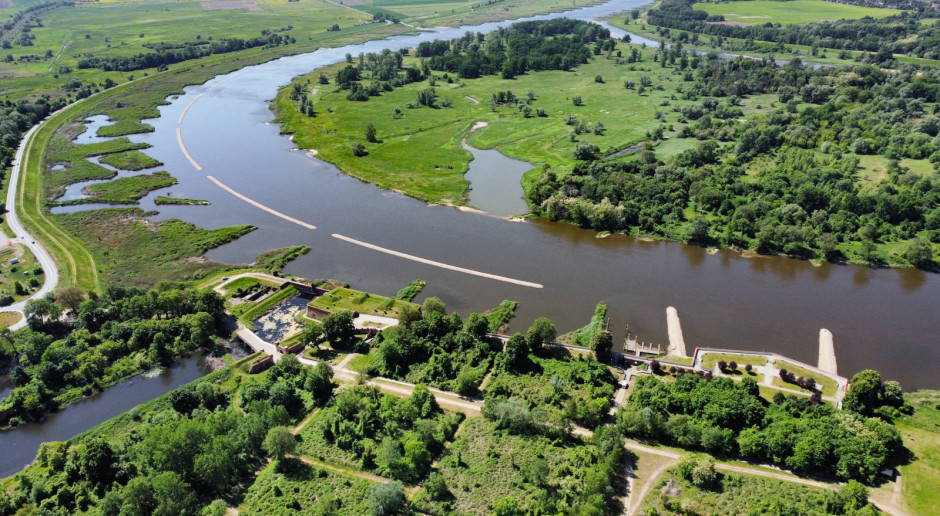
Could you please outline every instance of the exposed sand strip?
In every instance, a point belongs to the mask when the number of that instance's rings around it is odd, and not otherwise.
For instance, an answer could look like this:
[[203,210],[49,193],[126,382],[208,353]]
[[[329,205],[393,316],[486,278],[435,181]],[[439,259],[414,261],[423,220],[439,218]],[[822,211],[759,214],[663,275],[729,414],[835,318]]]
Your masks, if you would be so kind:
[[837,364],[834,349],[833,335],[828,329],[822,328],[819,333],[818,368],[833,374],[837,374]]
[[316,226],[307,223],[277,211],[271,208],[249,198],[229,187],[210,175],[207,178],[221,188],[242,200],[271,214],[293,223],[311,230],[317,229]]
[[667,350],[667,355],[682,357],[688,357],[681,329],[680,322],[676,308],[669,306],[667,309],[667,319],[669,343]]
[[178,127],[176,133],[177,131],[177,136],[178,144],[182,152],[187,159],[194,167],[198,171],[203,171],[202,167],[195,161],[189,153],[184,144],[182,139],[181,132],[181,128]]
[[202,97],[206,93],[204,92],[198,95],[192,99],[190,103],[185,107],[178,119],[178,125],[181,125],[185,116],[194,103]]
[[528,287],[542,289],[543,285],[536,283],[520,280],[478,271],[439,262],[392,250],[357,240],[338,234],[332,234],[333,237],[347,242],[356,245],[394,256],[405,259],[445,269],[495,280],[519,285]]

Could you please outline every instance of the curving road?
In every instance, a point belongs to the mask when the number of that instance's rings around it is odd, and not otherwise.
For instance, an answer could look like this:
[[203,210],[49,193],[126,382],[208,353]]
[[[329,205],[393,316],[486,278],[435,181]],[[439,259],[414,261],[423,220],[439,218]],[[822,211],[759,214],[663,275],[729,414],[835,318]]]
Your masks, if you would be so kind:
[[[35,292],[29,298],[6,307],[0,308],[0,312],[18,312],[22,314],[26,303],[30,300],[43,297],[54,291],[59,279],[58,271],[55,262],[47,250],[28,233],[19,221],[15,208],[21,170],[26,150],[32,137],[42,124],[42,121],[29,130],[23,137],[17,150],[13,163],[7,192],[6,207],[8,211],[6,215],[8,224],[13,232],[13,241],[25,245],[35,256],[44,273],[44,282],[40,289]],[[26,316],[8,328],[13,331],[18,330],[26,326]]]

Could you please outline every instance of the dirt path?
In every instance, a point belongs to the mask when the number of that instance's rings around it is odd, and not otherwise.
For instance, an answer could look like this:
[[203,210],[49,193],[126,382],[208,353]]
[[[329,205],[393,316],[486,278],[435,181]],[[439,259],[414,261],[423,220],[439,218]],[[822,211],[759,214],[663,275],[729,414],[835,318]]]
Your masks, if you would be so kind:
[[625,513],[629,516],[634,515],[645,497],[659,478],[672,463],[665,463],[655,470],[648,478],[635,498],[631,495],[631,503],[632,507],[628,512],[625,507]]
[[386,484],[392,480],[359,470],[349,469],[322,462],[306,456],[298,455],[287,455],[287,457],[299,460],[306,464],[330,471],[341,475],[353,477],[372,482]]

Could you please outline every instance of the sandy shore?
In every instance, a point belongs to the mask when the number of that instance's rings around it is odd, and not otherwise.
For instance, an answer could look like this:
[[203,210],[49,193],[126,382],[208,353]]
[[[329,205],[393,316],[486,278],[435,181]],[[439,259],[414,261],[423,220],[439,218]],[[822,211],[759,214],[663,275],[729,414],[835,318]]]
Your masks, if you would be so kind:
[[678,314],[676,308],[669,306],[667,309],[667,319],[669,343],[667,350],[667,355],[683,357],[688,357],[683,337]]
[[828,330],[824,328],[819,331],[819,341],[818,368],[833,374],[837,374],[837,364],[834,349],[833,334]]

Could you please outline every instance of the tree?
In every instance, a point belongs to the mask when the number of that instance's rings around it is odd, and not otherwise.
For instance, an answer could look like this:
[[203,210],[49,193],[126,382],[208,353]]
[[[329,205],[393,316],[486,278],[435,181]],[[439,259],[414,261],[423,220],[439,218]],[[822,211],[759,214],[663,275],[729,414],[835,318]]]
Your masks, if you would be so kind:
[[343,344],[352,338],[355,329],[353,323],[353,318],[351,312],[345,311],[335,312],[328,315],[323,319],[322,324],[323,333],[326,339],[332,344]]
[[301,332],[300,341],[306,345],[316,345],[324,333],[323,325],[318,322],[308,322]]
[[425,491],[432,500],[443,500],[449,492],[445,479],[440,473],[435,471],[430,474],[424,484]]
[[931,244],[925,239],[918,237],[911,242],[903,253],[903,257],[914,266],[920,268],[929,268],[934,264],[933,255],[933,249]]
[[591,341],[591,348],[595,355],[596,360],[605,364],[610,362],[611,352],[613,345],[612,333],[606,330],[601,330],[594,334]]
[[572,97],[572,102],[574,106],[583,106],[583,101],[581,96],[577,95]]
[[526,512],[519,506],[519,502],[513,497],[505,497],[494,503],[494,512],[495,516],[523,516]]
[[843,407],[847,410],[853,411],[868,417],[873,416],[876,409],[884,404],[884,384],[882,378],[878,372],[873,370],[868,369],[855,374],[851,380],[849,390],[843,400]]
[[297,443],[294,435],[290,433],[289,428],[282,426],[278,426],[270,429],[267,433],[263,443],[263,449],[270,455],[277,459],[283,459],[286,455],[291,454],[296,450]]
[[541,349],[543,344],[550,343],[554,343],[557,336],[556,329],[551,320],[545,317],[540,317],[535,320],[526,333],[526,339],[530,349],[535,352]]
[[374,143],[378,142],[376,135],[376,130],[373,124],[369,123],[366,127],[364,133],[365,138],[367,142]]
[[526,340],[520,333],[516,333],[508,340],[505,346],[505,362],[507,367],[511,370],[520,370],[526,363],[529,350]]
[[480,340],[488,333],[488,321],[486,317],[478,313],[472,313],[465,323],[465,330],[472,335],[475,339]]
[[706,245],[710,242],[709,232],[710,226],[708,221],[703,217],[697,217],[692,222],[687,230],[686,239],[689,244]]
[[422,314],[424,318],[430,317],[432,313],[437,313],[441,315],[446,315],[446,305],[438,297],[429,297],[422,303]]
[[395,514],[402,508],[405,502],[404,490],[402,484],[397,481],[393,481],[386,484],[381,484],[372,486],[369,497],[369,503],[370,511],[373,516],[387,516]]
[[597,155],[600,151],[599,146],[586,142],[579,142],[574,151],[574,157],[579,160],[588,161],[597,159]]
[[64,287],[58,290],[55,296],[56,302],[74,312],[77,313],[79,306],[85,299],[85,295],[83,291],[76,287],[68,286],[70,287]]
[[426,88],[418,92],[416,100],[419,105],[423,105],[429,107],[435,107],[436,97],[437,97],[435,88]]

